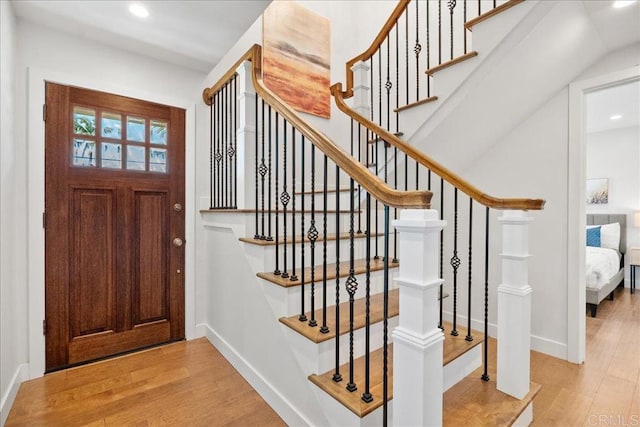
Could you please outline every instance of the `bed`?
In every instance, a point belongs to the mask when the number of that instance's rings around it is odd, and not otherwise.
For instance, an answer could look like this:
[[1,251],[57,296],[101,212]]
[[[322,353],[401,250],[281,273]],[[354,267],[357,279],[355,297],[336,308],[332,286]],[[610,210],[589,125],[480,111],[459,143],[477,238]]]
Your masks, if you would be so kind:
[[617,241],[617,250],[613,249],[614,244],[608,241],[609,248],[592,247],[588,246],[586,251],[587,265],[586,303],[592,317],[596,317],[598,305],[607,297],[612,301],[615,288],[624,284],[624,255],[626,251],[626,214],[587,214],[587,227],[619,223],[620,232]]

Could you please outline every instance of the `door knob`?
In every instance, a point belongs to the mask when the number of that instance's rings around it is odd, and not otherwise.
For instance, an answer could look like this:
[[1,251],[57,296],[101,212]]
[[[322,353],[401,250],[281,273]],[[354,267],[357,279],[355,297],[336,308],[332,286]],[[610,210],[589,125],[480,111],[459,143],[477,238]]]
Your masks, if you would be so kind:
[[174,211],[179,212],[183,211],[182,210],[182,205],[179,203],[175,203],[173,207]]
[[182,239],[177,237],[175,238],[174,238],[172,242],[175,247],[181,247],[183,244],[184,243]]

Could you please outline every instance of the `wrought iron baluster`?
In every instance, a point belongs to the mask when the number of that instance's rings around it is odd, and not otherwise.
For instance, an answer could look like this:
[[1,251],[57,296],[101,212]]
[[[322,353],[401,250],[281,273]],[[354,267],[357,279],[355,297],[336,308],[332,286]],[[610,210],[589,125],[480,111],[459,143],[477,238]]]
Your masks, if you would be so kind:
[[265,128],[266,130],[265,121],[265,103],[262,99],[261,106],[261,158],[259,168],[261,188],[261,229],[260,240],[266,240],[265,231],[265,178],[267,171],[267,167],[265,163]]
[[226,207],[225,200],[225,160],[226,156],[224,151],[226,139],[227,124],[226,121],[226,107],[227,103],[226,88],[226,84],[220,89],[222,94],[221,115],[221,127],[220,150],[220,203],[221,207]]
[[[350,236],[350,267],[349,276],[346,282],[346,289],[349,296],[349,381],[345,388],[351,392],[357,391],[357,386],[354,381],[354,301],[354,297],[357,290],[358,284],[355,279],[354,270],[353,234],[353,221],[351,221]],[[353,190],[353,178],[350,185],[350,189]],[[353,210],[353,197],[350,206]],[[369,232],[367,235],[367,240],[369,237]]]
[[213,192],[214,184],[213,175],[214,177],[213,162],[213,152],[214,130],[214,109],[215,95],[211,98],[210,111],[210,127],[209,156],[209,172],[210,176],[209,179],[210,187],[209,194],[210,198],[209,209],[214,209],[214,197]]
[[467,319],[468,323],[467,326],[467,335],[464,339],[469,342],[473,341],[471,326],[471,312],[472,290],[472,239],[473,217],[473,199],[469,196],[469,232],[468,255],[468,296]]
[[388,362],[388,328],[389,306],[389,265],[388,261],[389,257],[389,205],[384,205],[384,274],[383,315],[383,425],[386,426],[388,421],[388,389],[389,385]]
[[310,271],[310,291],[311,295],[310,302],[310,315],[309,326],[313,327],[317,326],[317,322],[315,318],[315,244],[318,238],[318,231],[315,225],[315,168],[316,170],[315,161],[315,145],[311,144],[311,212],[310,227],[307,236],[310,242],[310,254],[311,258]]
[[454,38],[453,40],[454,30],[453,19],[454,9],[456,6],[456,0],[448,0],[447,3],[447,7],[449,8],[450,16],[450,59],[453,60],[454,54]]
[[255,206],[255,232],[254,239],[260,239],[259,226],[259,170],[258,157],[259,149],[258,151],[259,143],[259,130],[260,128],[258,118],[259,120],[258,109],[258,96],[256,93],[255,98],[255,124],[256,128],[255,137],[255,165]]
[[405,105],[409,105],[409,67],[409,14],[407,8],[404,13],[405,17],[405,79],[406,83],[405,92]]
[[452,336],[458,336],[457,325],[457,274],[460,264],[460,260],[458,256],[457,246],[458,226],[458,189],[454,187],[454,249],[452,259],[451,257],[450,263],[453,269],[453,327],[451,333]]
[[[327,229],[328,214],[327,209],[328,199],[327,195],[328,179],[328,157],[324,154],[323,173],[323,252],[323,298],[322,321],[322,325],[320,329],[320,333],[328,333],[329,329],[327,325],[327,242],[328,238]],[[339,263],[336,267],[336,274],[339,275]],[[336,215],[336,221],[340,221],[337,213]]]
[[415,1],[416,16],[415,17],[416,24],[415,41],[414,50],[416,61],[415,67],[416,75],[416,101],[420,101],[419,90],[420,75],[419,64],[419,58],[422,48],[422,47],[419,41],[419,2]]
[[[426,0],[426,12],[425,10],[426,18],[426,38],[425,43],[426,41],[426,65],[427,71],[430,67],[430,17],[429,19],[430,6],[429,8],[430,2]],[[427,97],[430,97],[430,83],[431,77],[427,74]]]
[[288,123],[286,119],[283,120],[283,187],[280,200],[283,208],[283,271],[281,274],[282,278],[289,278],[287,258],[287,230],[288,226],[287,219],[287,206],[291,199],[291,197],[287,190],[287,131]]
[[[358,163],[362,163],[361,155],[362,151],[361,147],[362,143],[362,125],[358,123]],[[362,235],[361,218],[361,208],[358,211],[358,228],[357,233]],[[358,200],[360,200],[361,190],[361,186],[358,182],[358,189],[357,194]],[[351,198],[356,197],[351,190]],[[368,145],[368,129],[367,132],[367,138],[366,145]],[[353,118],[352,121],[353,123]]]
[[[371,259],[371,237],[369,232],[366,237],[365,260],[365,389],[362,395],[362,400],[368,403],[373,402],[373,397],[370,391],[370,283],[371,267],[370,263]],[[365,218],[367,231],[369,230],[371,225],[371,214],[370,210],[371,204],[371,198],[370,193],[366,192],[366,209]]]
[[[467,52],[467,31],[465,26],[463,24],[462,28],[463,36],[463,42],[464,46],[463,53],[466,54]],[[463,22],[466,23],[467,19],[467,0],[463,0]]]
[[296,274],[296,196],[295,198],[296,190],[296,140],[296,129],[292,125],[292,138],[291,147],[292,153],[291,157],[292,169],[291,173],[292,177],[292,233],[291,252],[292,266],[290,278],[291,281],[297,281],[298,277]]
[[[339,370],[340,363],[339,328],[340,312],[339,314],[340,294],[340,223],[339,219],[340,211],[340,201],[339,199],[340,193],[338,189],[335,194],[336,208],[336,225],[335,229],[336,235],[336,277],[335,300],[335,326],[336,330],[335,343],[335,371],[333,375],[333,379],[336,383],[342,380]],[[340,171],[339,167],[336,164],[336,174],[335,176],[336,188],[338,188]],[[353,218],[351,215],[351,226],[353,226]]]
[[271,112],[272,114],[272,109],[271,105],[268,105],[268,164],[267,168],[268,172],[268,189],[267,193],[268,207],[267,206],[268,215],[267,224],[268,230],[266,238],[267,241],[273,241],[272,232],[272,200],[271,196],[272,180],[272,119]]
[[[439,276],[442,280],[444,278],[443,263],[443,246],[444,232],[442,229],[440,232],[439,266]],[[440,284],[439,289],[439,328],[444,330],[443,325],[443,284]],[[442,177],[440,180],[440,220],[442,221],[444,218],[444,180]]]
[[301,134],[301,206],[302,213],[301,214],[301,272],[300,276],[301,286],[301,313],[299,317],[299,321],[307,321],[307,317],[305,313],[305,244],[304,240],[305,224],[305,214],[304,216],[305,207],[305,135]]
[[485,272],[484,295],[484,344],[483,348],[484,352],[484,367],[481,379],[485,381],[489,381],[488,368],[488,285],[489,263],[489,207],[486,207],[485,230]]
[[442,20],[441,18],[442,12],[442,7],[441,0],[438,0],[438,64],[442,64],[442,28],[441,24]]
[[275,183],[274,190],[275,222],[275,264],[274,275],[281,275],[279,257],[280,248],[279,241],[279,165],[279,114],[276,110],[275,115],[275,139],[274,143],[275,157]]
[[223,161],[225,175],[224,179],[225,183],[225,207],[227,208],[230,206],[229,201],[230,185],[230,180],[227,179],[228,171],[230,167],[229,160],[229,145],[231,138],[231,133],[230,98],[231,82],[228,82],[225,88],[225,95],[226,99],[225,106],[226,113],[225,122],[226,127],[225,140],[226,145],[224,154],[225,154]]

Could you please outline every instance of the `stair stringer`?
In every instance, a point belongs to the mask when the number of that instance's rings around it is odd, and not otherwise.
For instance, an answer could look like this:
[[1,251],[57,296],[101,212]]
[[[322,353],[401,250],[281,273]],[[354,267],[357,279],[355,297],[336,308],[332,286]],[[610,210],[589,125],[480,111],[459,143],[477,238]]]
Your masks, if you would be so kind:
[[[453,171],[463,171],[505,135],[579,75],[603,54],[604,47],[584,7],[582,2],[538,2],[524,18],[447,100],[410,138],[410,143]],[[480,24],[490,26],[492,19]]]
[[478,52],[478,56],[466,60],[437,72],[432,76],[432,92],[438,99],[434,101],[414,106],[400,112],[400,125],[405,140],[412,141],[417,133],[422,132],[427,123],[434,126],[446,116],[451,108],[464,100],[464,85],[475,84],[470,77],[475,73],[482,73],[483,63],[493,61],[494,51],[504,50],[509,41],[518,36],[519,32],[527,33],[526,28],[535,23],[536,19],[546,13],[543,9],[548,9],[548,5],[541,7],[539,3],[545,3],[535,0],[529,0],[506,10],[475,26],[470,34],[472,50]]
[[198,329],[223,355],[288,425],[330,425],[313,391],[314,386],[307,379],[308,373],[303,370],[294,354],[285,335],[285,328],[277,319],[264,291],[263,280],[254,275],[255,260],[249,260],[245,255],[243,245],[238,239],[246,234],[245,215],[216,213],[217,217],[213,219],[204,214],[202,234],[198,237],[210,261],[197,279],[207,283],[204,298],[216,302],[208,305],[209,309],[201,315]]

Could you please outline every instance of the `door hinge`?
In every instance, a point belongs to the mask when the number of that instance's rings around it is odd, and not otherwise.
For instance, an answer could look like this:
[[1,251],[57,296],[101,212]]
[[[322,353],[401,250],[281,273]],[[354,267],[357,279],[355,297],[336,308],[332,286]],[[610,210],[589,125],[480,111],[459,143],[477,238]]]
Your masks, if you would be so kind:
[[47,122],[46,121],[47,117],[47,108],[46,104],[43,104],[43,121]]
[[46,335],[47,331],[47,323],[45,318],[42,323],[43,331],[43,335]]
[[42,225],[43,229],[46,229],[46,212],[45,210],[42,214]]

